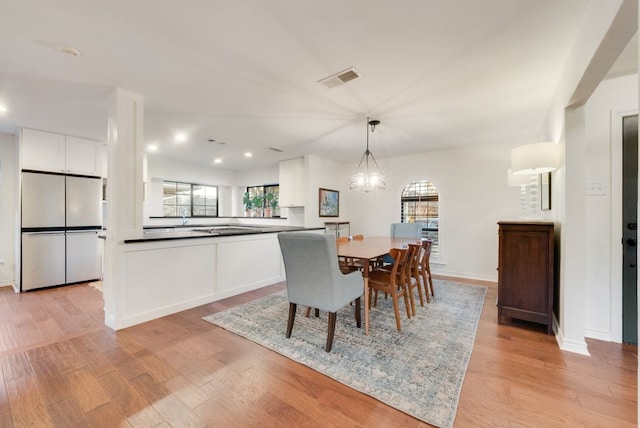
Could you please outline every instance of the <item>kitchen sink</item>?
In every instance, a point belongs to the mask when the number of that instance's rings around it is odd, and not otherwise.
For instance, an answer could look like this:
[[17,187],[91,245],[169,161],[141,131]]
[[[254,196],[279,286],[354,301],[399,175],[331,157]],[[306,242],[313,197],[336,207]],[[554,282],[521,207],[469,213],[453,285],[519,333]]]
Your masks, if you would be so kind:
[[168,228],[154,228],[146,229],[145,228],[144,233],[162,233],[173,232],[182,231],[179,229],[171,227],[170,227]]
[[260,233],[264,230],[256,227],[244,226],[215,226],[211,227],[192,229],[195,233],[196,232],[206,233],[214,235],[239,234],[252,233]]

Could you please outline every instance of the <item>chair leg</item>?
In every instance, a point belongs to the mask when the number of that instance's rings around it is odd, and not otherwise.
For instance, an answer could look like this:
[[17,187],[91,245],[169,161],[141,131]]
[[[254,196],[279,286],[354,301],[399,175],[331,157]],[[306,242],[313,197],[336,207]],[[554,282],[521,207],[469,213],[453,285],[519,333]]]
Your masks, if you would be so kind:
[[326,348],[325,347],[326,352],[330,352],[332,348],[332,345],[334,336],[336,321],[336,312],[329,312],[328,317],[328,333],[327,337]]
[[[396,318],[396,322],[397,330],[401,332],[401,324],[399,312],[397,295],[393,293],[392,294],[392,299],[395,317]],[[405,297],[406,299],[406,294]]]
[[[307,307],[305,310],[304,316],[308,318],[310,315],[311,307]],[[319,310],[318,308],[314,308],[314,311],[315,317],[319,317]]]
[[427,272],[428,273],[428,277],[431,291],[431,295],[434,297],[435,297],[434,290],[432,275],[431,276],[430,267]]
[[[416,282],[416,287],[418,290],[419,298],[421,307],[424,307],[424,297],[422,288],[420,282],[420,277],[418,273],[415,278]],[[428,293],[427,291],[427,295],[428,297]]]
[[410,290],[409,289],[405,289],[405,291],[403,295],[407,314],[408,319],[409,317],[410,319],[412,315],[411,310],[412,306],[415,311],[415,306],[412,305],[411,300],[412,293],[411,292],[409,297],[407,294]]
[[293,303],[290,302],[289,311],[288,321],[287,325],[286,338],[290,338],[295,318],[297,306],[297,304]]
[[409,280],[405,286],[405,291],[404,295],[406,300],[408,293],[408,298],[410,302],[411,312],[411,314],[407,317],[412,318],[410,317],[416,315],[416,311],[414,295],[412,287]]
[[421,274],[424,291],[426,295],[426,299],[427,303],[430,303],[430,295],[429,291],[428,278],[426,272],[423,270],[421,270],[420,273]]
[[357,328],[361,328],[361,299],[359,296],[355,301],[355,312],[356,322]]

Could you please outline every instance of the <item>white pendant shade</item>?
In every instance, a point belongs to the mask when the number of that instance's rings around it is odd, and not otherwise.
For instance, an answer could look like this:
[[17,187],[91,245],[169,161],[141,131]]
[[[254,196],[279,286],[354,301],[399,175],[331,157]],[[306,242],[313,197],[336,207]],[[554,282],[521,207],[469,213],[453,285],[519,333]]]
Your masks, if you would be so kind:
[[511,150],[511,169],[514,175],[538,174],[555,170],[558,162],[557,145],[552,142],[546,142],[524,145],[516,147]]
[[373,155],[369,149],[369,125],[372,133],[380,122],[377,120],[371,120],[367,119],[366,149],[355,172],[351,177],[350,189],[361,191],[366,193],[377,190],[385,190],[385,178],[380,169]]

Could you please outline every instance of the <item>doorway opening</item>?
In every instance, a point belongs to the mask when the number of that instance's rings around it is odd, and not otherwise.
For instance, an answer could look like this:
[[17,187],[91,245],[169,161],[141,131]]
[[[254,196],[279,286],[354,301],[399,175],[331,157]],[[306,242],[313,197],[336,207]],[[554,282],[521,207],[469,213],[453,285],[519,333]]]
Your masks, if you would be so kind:
[[622,264],[622,338],[624,343],[637,344],[638,340],[638,333],[637,328],[638,324],[637,313],[638,306],[637,293],[637,230],[638,178],[638,115],[622,117],[622,243],[623,247]]

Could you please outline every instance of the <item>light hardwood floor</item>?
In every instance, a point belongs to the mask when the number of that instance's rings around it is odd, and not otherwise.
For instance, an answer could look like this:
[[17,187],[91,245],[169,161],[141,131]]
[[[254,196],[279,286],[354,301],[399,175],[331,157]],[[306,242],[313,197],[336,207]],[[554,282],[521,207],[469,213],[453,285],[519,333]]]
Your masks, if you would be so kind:
[[[120,427],[248,427],[310,426],[415,427],[428,426],[363,394],[354,391],[310,369],[201,320],[201,317],[282,289],[282,283],[115,332],[103,326],[102,296],[99,290],[83,285],[18,294],[10,288],[0,288],[0,427]],[[530,328],[496,325],[496,288],[489,288],[457,411],[455,427],[636,427],[637,395],[637,353],[635,347],[588,340],[591,357],[559,351],[554,338]]]

